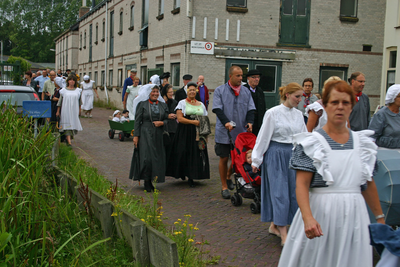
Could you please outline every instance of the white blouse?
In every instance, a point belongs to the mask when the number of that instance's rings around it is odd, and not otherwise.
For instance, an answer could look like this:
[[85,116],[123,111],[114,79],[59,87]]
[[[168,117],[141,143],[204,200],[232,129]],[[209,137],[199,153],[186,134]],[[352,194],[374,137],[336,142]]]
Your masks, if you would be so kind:
[[259,167],[263,161],[263,155],[267,150],[271,141],[289,144],[293,142],[293,135],[303,132],[307,132],[307,130],[302,112],[294,108],[289,108],[282,104],[269,109],[265,114],[262,125],[257,137],[255,146],[254,146],[252,154],[252,166]]
[[327,114],[323,106],[317,101],[307,106],[305,111],[304,115],[308,117],[310,111],[314,111],[316,114],[321,112],[322,110],[322,114],[320,117],[319,115],[318,124],[313,130],[314,131],[316,131],[323,127],[327,122]]

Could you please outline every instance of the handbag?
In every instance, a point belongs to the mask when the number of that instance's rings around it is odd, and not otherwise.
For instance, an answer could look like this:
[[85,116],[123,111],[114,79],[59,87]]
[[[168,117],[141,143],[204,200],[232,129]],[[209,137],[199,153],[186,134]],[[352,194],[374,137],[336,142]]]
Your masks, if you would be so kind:
[[198,125],[199,131],[199,135],[202,136],[207,136],[211,134],[211,129],[210,122],[208,116],[202,116],[196,115],[196,118],[200,123],[199,127]]
[[130,174],[129,175],[129,179],[136,180],[140,180],[140,162],[139,151],[138,147],[135,147],[133,153],[131,164]]

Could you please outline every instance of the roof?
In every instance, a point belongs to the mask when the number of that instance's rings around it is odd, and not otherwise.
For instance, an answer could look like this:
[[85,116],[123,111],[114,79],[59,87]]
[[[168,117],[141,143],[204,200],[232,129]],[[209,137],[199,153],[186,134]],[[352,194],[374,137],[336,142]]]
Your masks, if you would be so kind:
[[[31,69],[38,69],[55,68],[55,63],[38,63],[30,61],[25,59],[27,62],[31,64]],[[8,55],[3,55],[3,61],[6,62],[10,56]]]

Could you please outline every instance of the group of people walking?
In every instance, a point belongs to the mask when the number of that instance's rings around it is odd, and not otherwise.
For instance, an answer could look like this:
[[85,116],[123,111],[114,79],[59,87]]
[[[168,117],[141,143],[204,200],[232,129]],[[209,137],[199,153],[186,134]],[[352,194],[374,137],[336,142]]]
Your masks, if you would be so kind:
[[95,94],[99,97],[95,86],[95,82],[86,74],[83,78],[83,82],[78,83],[78,76],[72,73],[67,76],[57,75],[55,71],[51,70],[47,76],[47,70],[43,70],[40,76],[38,76],[34,79],[31,71],[27,71],[25,74],[25,78],[22,84],[33,88],[39,95],[39,99],[43,101],[51,101],[51,118],[47,121],[62,134],[68,146],[71,146],[71,140],[78,131],[82,131],[82,128],[79,117],[84,113],[84,117],[92,117],[93,103]]
[[[370,137],[374,137],[378,144],[386,144],[393,148],[397,142],[395,129],[387,129],[386,124],[396,125],[393,121],[399,113],[400,102],[400,87],[394,86],[389,89],[387,99],[388,107],[381,110],[373,120],[382,123],[375,132],[366,129],[376,127],[374,123],[370,125],[368,97],[362,93],[365,77],[362,73],[354,73],[349,80],[349,84],[337,77],[332,77],[325,82],[321,100],[311,93],[314,84],[311,78],[305,79],[302,86],[296,83],[291,83],[279,89],[282,104],[265,111],[263,96],[256,90],[260,76],[256,69],[249,71],[247,87],[242,85],[243,72],[239,66],[233,66],[229,71],[229,81],[215,89],[212,110],[217,116],[215,132],[215,153],[220,157],[219,168],[223,198],[230,198],[232,168],[228,167],[231,137],[233,142],[239,133],[248,131],[257,133],[256,143],[251,154],[252,170],[256,174],[261,168],[261,221],[270,222],[269,232],[280,237],[284,246],[279,266],[372,266],[372,251],[369,244],[369,218],[365,203],[369,205],[378,222],[385,223],[375,184],[372,178],[376,161],[377,147]],[[145,190],[150,191],[154,190],[151,182],[156,176],[157,182],[163,182],[166,175],[189,180],[189,185],[194,186],[193,179],[210,179],[207,149],[207,141],[201,149],[198,133],[199,120],[197,116],[207,116],[207,109],[198,97],[196,82],[187,82],[182,91],[187,95],[178,102],[174,100],[172,86],[165,87],[160,98],[160,86],[149,84],[136,99],[142,100],[136,105],[136,112],[134,145],[139,148],[140,174],[132,178],[136,180],[145,179]],[[169,128],[173,129],[169,136],[172,142],[165,145],[165,131]]]
[[134,143],[135,148],[131,166],[130,179],[137,180],[144,180],[144,187],[147,192],[155,191],[153,182],[163,183],[166,175],[184,180],[188,179],[189,186],[195,187],[194,180],[210,178],[209,163],[207,149],[206,136],[201,136],[199,130],[201,121],[208,121],[204,119],[208,114],[205,105],[196,99],[198,95],[196,82],[189,82],[183,87],[184,98],[178,102],[173,98],[173,87],[165,82],[163,87],[158,76],[150,78],[151,82],[140,87],[137,97],[133,101],[133,108],[135,116]]

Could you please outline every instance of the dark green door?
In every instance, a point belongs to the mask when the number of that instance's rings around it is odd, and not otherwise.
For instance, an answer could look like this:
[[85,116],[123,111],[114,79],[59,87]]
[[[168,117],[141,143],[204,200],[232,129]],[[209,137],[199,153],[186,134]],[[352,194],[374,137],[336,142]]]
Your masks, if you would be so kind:
[[309,27],[309,21],[310,11],[309,13],[310,0],[281,0],[281,17],[280,40],[280,44],[293,45],[301,45],[303,46],[308,45]]
[[231,66],[236,65],[242,68],[243,72],[243,82],[247,83],[246,75],[250,69],[257,69],[262,73],[259,85],[263,90],[267,109],[274,107],[280,103],[279,90],[280,85],[281,87],[281,78],[282,66],[281,62],[260,61],[242,60],[238,60],[230,59],[226,61],[226,75],[225,77],[226,83],[229,79],[228,71]]

